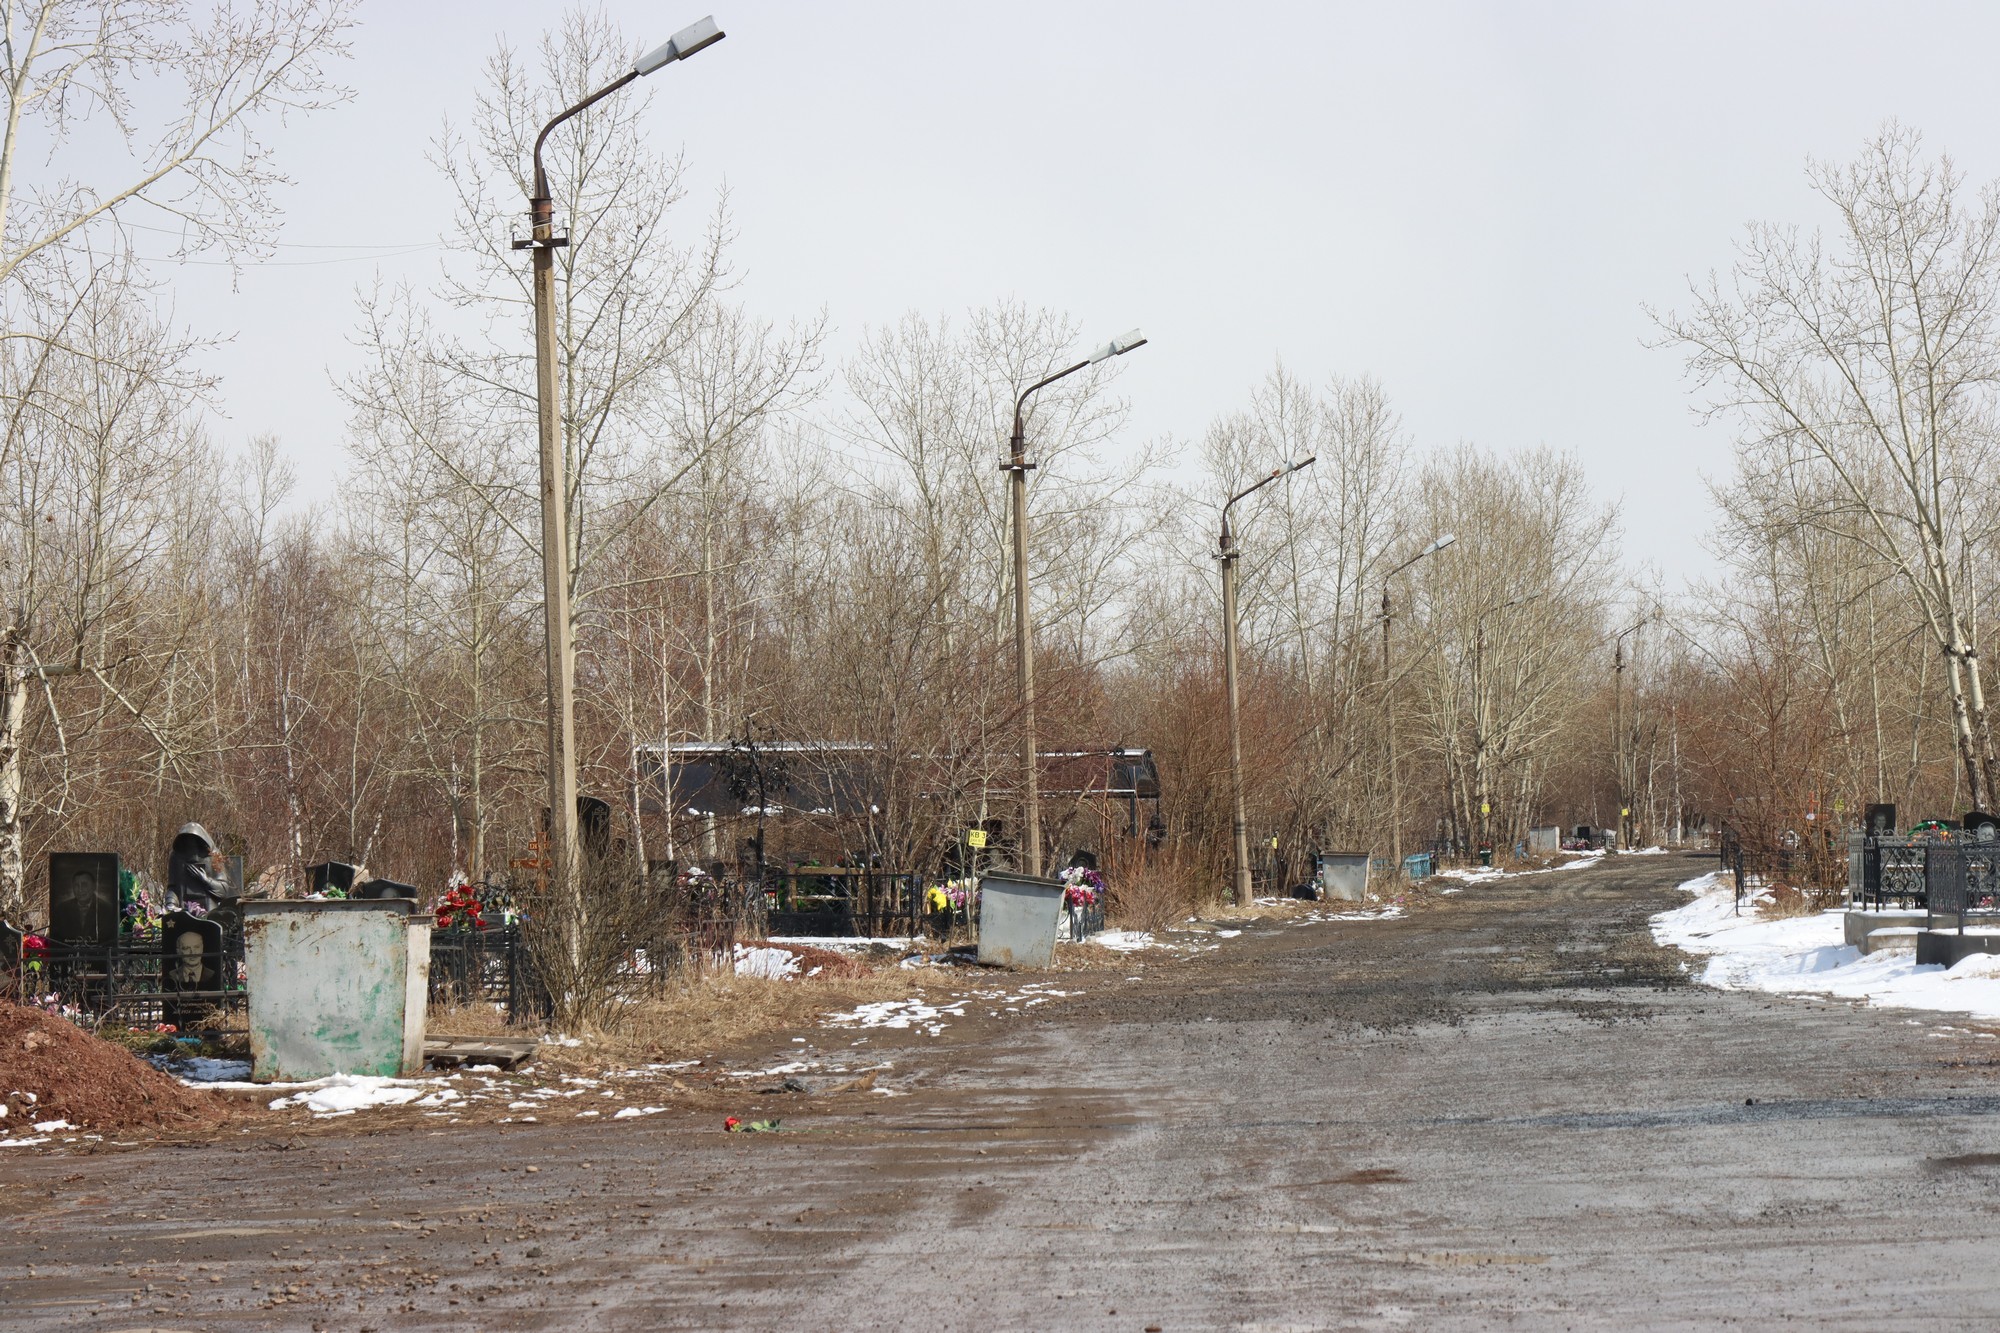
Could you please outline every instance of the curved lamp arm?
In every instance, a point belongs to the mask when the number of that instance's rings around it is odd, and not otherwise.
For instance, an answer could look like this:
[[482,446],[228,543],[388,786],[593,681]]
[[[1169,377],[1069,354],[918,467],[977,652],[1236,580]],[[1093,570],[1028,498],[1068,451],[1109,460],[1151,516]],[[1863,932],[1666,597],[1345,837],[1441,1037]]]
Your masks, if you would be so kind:
[[1229,512],[1234,504],[1274,481],[1313,464],[1317,456],[1310,456],[1298,462],[1283,461],[1267,475],[1230,497],[1223,506],[1221,518],[1220,548],[1224,558],[1234,555],[1233,535],[1229,524]]
[[655,72],[667,64],[687,58],[723,39],[726,35],[709,16],[677,32],[665,43],[641,56],[630,71],[552,118],[540,131],[533,145],[533,191],[531,212],[537,221],[545,220],[550,197],[541,155],[544,143],[555,128],[593,104],[637,79]]

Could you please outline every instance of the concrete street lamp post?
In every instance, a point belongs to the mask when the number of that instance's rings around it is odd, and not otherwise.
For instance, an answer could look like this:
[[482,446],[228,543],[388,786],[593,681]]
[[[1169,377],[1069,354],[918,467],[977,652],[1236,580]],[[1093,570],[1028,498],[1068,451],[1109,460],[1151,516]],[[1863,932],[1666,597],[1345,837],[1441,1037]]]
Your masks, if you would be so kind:
[[1035,466],[1025,460],[1024,406],[1029,397],[1044,387],[1095,364],[1143,346],[1147,341],[1136,329],[1099,347],[1084,359],[1021,390],[1015,403],[1009,457],[1000,469],[1009,474],[1012,539],[1012,575],[1015,609],[1018,700],[1021,723],[1022,807],[1021,846],[1024,872],[1035,877],[1042,874],[1040,831],[1032,628],[1027,579],[1027,472]]
[[546,855],[552,887],[573,897],[577,888],[577,783],[574,744],[574,647],[571,621],[567,513],[569,478],[558,393],[554,251],[569,244],[568,237],[554,235],[552,197],[542,160],[543,145],[559,125],[627,84],[708,47],[725,37],[712,18],[703,18],[639,58],[629,72],[549,120],[534,141],[532,193],[529,202],[532,237],[514,242],[514,248],[531,250],[535,346],[548,694],[547,737],[549,819]]
[[1242,773],[1238,663],[1237,565],[1240,554],[1228,519],[1232,505],[1272,482],[1312,464],[1317,459],[1309,457],[1301,461],[1282,463],[1266,476],[1229,498],[1223,507],[1219,539],[1224,623],[1224,658],[1230,752],[1234,897],[1239,908],[1253,906],[1253,891],[1248,848]]

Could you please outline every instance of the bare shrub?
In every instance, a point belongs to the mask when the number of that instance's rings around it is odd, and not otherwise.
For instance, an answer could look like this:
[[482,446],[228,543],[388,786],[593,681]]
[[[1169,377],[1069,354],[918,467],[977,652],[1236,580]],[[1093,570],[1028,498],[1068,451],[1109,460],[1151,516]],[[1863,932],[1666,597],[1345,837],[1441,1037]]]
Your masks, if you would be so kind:
[[1844,889],[1809,884],[1779,883],[1770,886],[1766,891],[1768,896],[1758,909],[1759,915],[1769,918],[1783,918],[1810,915],[1840,904]]
[[1156,933],[1179,923],[1216,895],[1213,877],[1204,873],[1192,857],[1158,853],[1140,858],[1119,870],[1110,880],[1106,913],[1108,922],[1123,928]]

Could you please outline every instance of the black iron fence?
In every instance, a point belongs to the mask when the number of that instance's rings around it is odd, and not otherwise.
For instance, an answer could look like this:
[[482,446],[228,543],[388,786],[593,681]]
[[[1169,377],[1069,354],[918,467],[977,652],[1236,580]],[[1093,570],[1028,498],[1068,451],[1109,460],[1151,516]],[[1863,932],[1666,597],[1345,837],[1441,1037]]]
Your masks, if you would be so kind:
[[1925,907],[1933,929],[1945,918],[1952,919],[1962,934],[1968,916],[1990,916],[2000,913],[2000,869],[2000,846],[1989,844],[1936,845],[1925,850]]
[[451,928],[432,932],[430,950],[429,999],[432,1006],[491,1003],[511,1022],[530,1015],[545,1016],[553,1009],[550,997],[536,969],[520,927],[512,924],[492,929]]
[[193,932],[146,929],[119,934],[112,942],[50,942],[27,950],[1,964],[10,995],[20,1003],[62,1011],[84,1020],[146,1028],[165,1023],[184,1029],[245,1004],[242,937],[239,930],[202,931],[199,946],[182,942]]
[[855,937],[898,937],[916,935],[928,919],[924,880],[917,874],[870,867],[800,867],[769,871],[760,888],[768,935]]
[[1850,844],[1848,906],[1864,910],[1904,909],[1925,911],[1931,928],[1948,923],[1963,931],[1969,918],[2000,917],[2000,844],[1933,834],[1915,837],[1872,836],[1855,833]]

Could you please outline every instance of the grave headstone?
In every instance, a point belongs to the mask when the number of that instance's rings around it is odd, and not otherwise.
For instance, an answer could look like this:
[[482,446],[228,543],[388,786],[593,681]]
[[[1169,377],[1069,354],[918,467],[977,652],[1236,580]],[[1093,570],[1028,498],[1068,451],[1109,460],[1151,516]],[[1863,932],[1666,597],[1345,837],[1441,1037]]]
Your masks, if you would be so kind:
[[180,1028],[209,1004],[205,999],[198,1005],[185,1003],[173,997],[188,992],[213,992],[221,989],[225,960],[223,928],[218,922],[183,911],[174,911],[162,918],[162,939],[166,952],[162,960],[163,1020]]
[[335,890],[344,895],[353,889],[356,875],[355,867],[346,863],[328,861],[305,867],[309,891],[313,893],[327,893]]
[[67,852],[49,854],[50,938],[59,943],[109,946],[116,943],[120,925],[119,886],[119,856],[115,853]]

